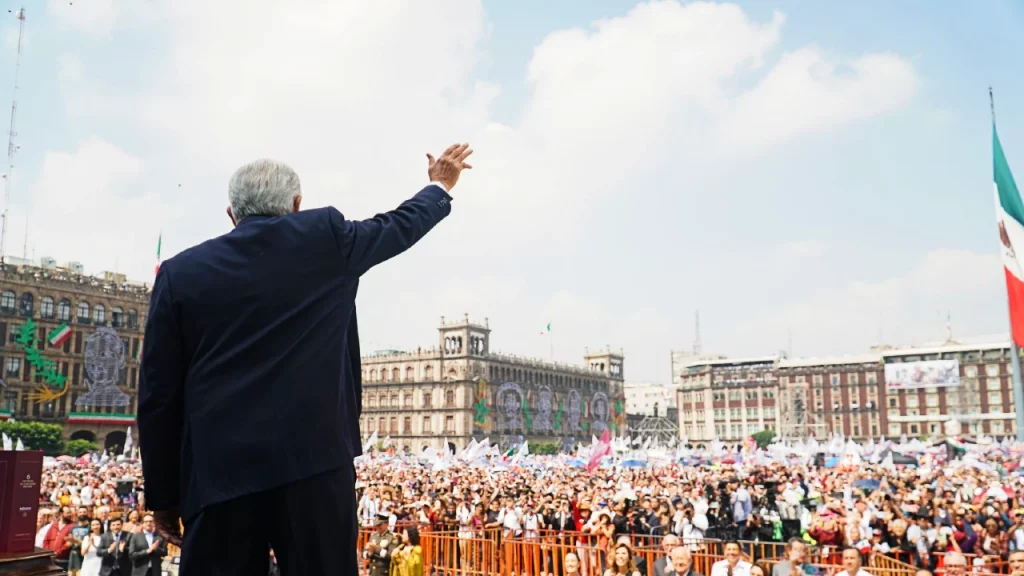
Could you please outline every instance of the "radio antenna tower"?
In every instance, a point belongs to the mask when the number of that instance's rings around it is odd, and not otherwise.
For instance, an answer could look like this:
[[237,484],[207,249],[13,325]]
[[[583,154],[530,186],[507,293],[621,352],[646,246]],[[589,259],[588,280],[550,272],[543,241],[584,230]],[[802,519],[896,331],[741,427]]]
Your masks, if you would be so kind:
[[6,239],[14,164],[14,157],[19,148],[15,141],[17,135],[16,128],[17,95],[21,53],[25,20],[25,11],[23,7],[14,13],[19,22],[19,31],[15,72],[14,93],[12,100],[9,134],[7,172],[4,176],[5,182],[5,201],[0,223],[0,264],[5,263],[6,253]]

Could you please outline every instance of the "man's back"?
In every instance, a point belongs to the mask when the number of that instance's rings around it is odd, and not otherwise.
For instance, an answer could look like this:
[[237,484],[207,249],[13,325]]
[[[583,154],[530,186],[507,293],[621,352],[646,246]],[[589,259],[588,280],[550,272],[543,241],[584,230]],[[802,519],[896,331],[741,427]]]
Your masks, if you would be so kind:
[[262,159],[242,167],[229,179],[227,214],[235,230],[174,257],[162,266],[154,283],[146,329],[139,394],[138,423],[147,501],[157,530],[175,543],[180,535],[179,519],[185,524],[180,569],[183,574],[229,576],[266,571],[268,553],[271,548],[283,574],[309,576],[355,573],[357,524],[353,459],[361,453],[359,428],[361,373],[355,301],[359,277],[372,267],[409,249],[451,212],[449,191],[456,183],[472,150],[456,143],[436,160],[427,154],[430,184],[396,209],[363,221],[348,221],[334,208],[299,212],[302,199],[299,177],[288,165]]
[[[361,453],[359,425],[360,397],[360,355],[355,305],[359,276],[370,267],[407,249],[450,211],[449,196],[432,185],[395,211],[364,222],[349,222],[334,208],[303,211],[280,217],[250,216],[232,231],[186,251],[164,263],[155,283],[143,362],[146,383],[140,395],[140,434],[146,436],[147,401],[169,392],[159,388],[181,381],[180,399],[183,416],[180,439],[147,437],[149,446],[166,443],[165,452],[181,453],[180,484],[182,518],[186,520],[207,505],[265,490],[346,465]],[[168,475],[146,471],[147,496],[156,510],[177,491]],[[144,452],[144,464],[151,470],[162,467]]]

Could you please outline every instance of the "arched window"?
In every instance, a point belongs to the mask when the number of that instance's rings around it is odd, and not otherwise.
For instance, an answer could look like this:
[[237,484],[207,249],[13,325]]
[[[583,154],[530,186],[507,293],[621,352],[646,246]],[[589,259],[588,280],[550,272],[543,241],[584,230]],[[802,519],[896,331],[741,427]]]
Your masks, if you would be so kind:
[[388,381],[387,374],[387,370],[382,368],[380,371],[380,381],[382,382],[386,382]]
[[25,293],[20,297],[19,315],[26,317],[32,317],[34,310],[34,296],[30,293]]
[[398,434],[398,421],[397,417],[392,417],[390,421],[389,434]]
[[403,406],[406,408],[412,408],[413,404],[412,395],[409,393],[404,393],[403,396]]
[[383,416],[378,419],[378,431],[382,433],[386,431],[386,420]]
[[407,367],[405,373],[405,379],[407,382],[411,382],[415,380],[415,375],[414,368],[412,367]]
[[447,390],[445,393],[445,406],[448,407],[455,405],[455,394],[454,390]]
[[14,291],[4,291],[0,297],[0,307],[5,313],[14,314],[16,303],[16,297]]
[[78,306],[78,311],[77,316],[79,322],[88,323],[91,309],[89,304],[86,302],[81,302]]
[[433,377],[433,366],[429,365],[425,367],[424,372],[424,380],[430,382],[428,381],[432,381]]
[[50,297],[46,296],[41,299],[40,314],[42,318],[54,318],[54,300]]
[[390,406],[393,408],[398,408],[399,406],[399,399],[397,394],[391,396],[390,402]]
[[111,311],[111,326],[115,328],[120,328],[123,324],[123,310],[119,307],[113,307]]
[[60,321],[69,321],[71,316],[71,302],[67,299],[63,299],[58,303],[57,310],[57,319]]
[[129,309],[127,315],[127,327],[133,329],[138,328],[138,312],[134,309]]
[[396,367],[392,369],[391,380],[394,382],[399,382],[400,380],[400,372],[399,368]]
[[106,311],[105,307],[101,304],[96,304],[93,309],[93,321],[97,324],[101,324],[105,322],[106,316]]
[[387,398],[385,394],[381,393],[379,396],[379,405],[382,409],[383,408],[387,406]]
[[422,395],[423,403],[423,408],[427,408],[427,409],[431,408],[432,400],[431,402],[432,396],[430,390],[425,390]]
[[367,432],[374,432],[376,429],[376,420],[369,418],[367,421]]

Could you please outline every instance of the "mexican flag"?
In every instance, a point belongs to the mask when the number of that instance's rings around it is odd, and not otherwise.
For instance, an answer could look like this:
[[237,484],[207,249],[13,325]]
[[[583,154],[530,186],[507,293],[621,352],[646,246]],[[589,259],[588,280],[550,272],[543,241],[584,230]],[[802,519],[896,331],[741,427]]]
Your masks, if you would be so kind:
[[161,261],[162,234],[162,230],[158,237],[158,243],[156,251],[156,263],[154,271],[155,276],[158,273]]
[[546,335],[551,333],[551,324],[550,322],[541,330],[540,334],[542,335]]
[[[999,235],[1001,243],[1009,306],[1012,340],[1019,346],[1024,346],[1024,268],[1022,260],[1024,256],[1024,205],[1005,156],[994,123],[993,126],[993,161],[996,211]],[[1016,253],[1017,249],[1022,250],[1021,254]]]
[[49,344],[53,347],[59,347],[71,336],[72,331],[66,322],[62,324],[50,332],[49,331],[48,338]]

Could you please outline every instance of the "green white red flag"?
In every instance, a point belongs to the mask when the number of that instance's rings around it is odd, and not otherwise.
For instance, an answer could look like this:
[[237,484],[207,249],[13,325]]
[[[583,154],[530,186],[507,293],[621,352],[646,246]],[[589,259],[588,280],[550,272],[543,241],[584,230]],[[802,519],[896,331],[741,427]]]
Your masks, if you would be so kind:
[[161,261],[162,234],[162,230],[158,237],[158,243],[156,251],[156,263],[154,271],[155,276],[158,273]]
[[51,347],[59,347],[71,336],[72,331],[67,323],[63,323],[48,334],[48,341]]
[[[1017,346],[1024,346],[1024,264],[1024,205],[1005,156],[993,122],[993,163],[996,211],[1007,289],[1012,339]],[[1017,254],[1016,250],[1022,250],[1022,254]]]

